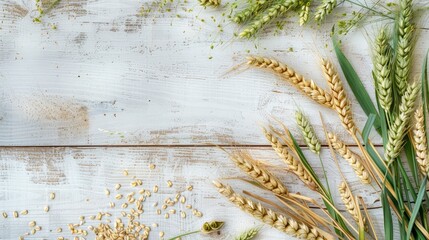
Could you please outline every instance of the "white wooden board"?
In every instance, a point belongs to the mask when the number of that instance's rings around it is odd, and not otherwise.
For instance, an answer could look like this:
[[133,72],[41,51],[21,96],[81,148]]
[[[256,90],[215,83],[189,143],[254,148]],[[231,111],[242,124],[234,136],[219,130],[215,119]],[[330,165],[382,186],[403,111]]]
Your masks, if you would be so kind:
[[[228,158],[227,154],[219,149],[195,147],[191,148],[130,148],[126,147],[104,148],[59,148],[5,148],[0,151],[0,211],[6,211],[10,216],[6,219],[0,218],[0,239],[15,239],[29,230],[28,223],[34,219],[44,229],[28,239],[51,239],[61,236],[70,238],[70,232],[66,231],[68,223],[79,223],[79,216],[85,216],[88,222],[84,227],[98,224],[98,221],[89,221],[88,217],[102,211],[111,213],[115,216],[119,215],[121,208],[109,209],[109,201],[115,201],[118,207],[122,201],[116,201],[113,196],[117,193],[114,189],[114,185],[119,183],[123,186],[118,192],[127,193],[141,188],[133,188],[128,184],[135,176],[143,181],[142,187],[151,190],[155,184],[159,185],[159,193],[154,193],[144,204],[145,212],[140,220],[146,224],[159,223],[159,228],[154,228],[150,239],[158,239],[158,231],[165,231],[167,238],[177,233],[189,231],[199,227],[204,221],[221,220],[226,222],[226,227],[222,232],[221,239],[228,239],[251,226],[259,225],[260,223],[242,212],[217,193],[211,182],[211,180],[232,177],[247,177]],[[177,191],[183,191],[188,203],[203,213],[203,218],[196,218],[180,203],[173,208],[187,211],[188,217],[182,220],[175,213],[167,220],[156,214],[152,204],[156,201],[162,202],[166,197],[174,197]],[[341,167],[356,194],[363,196],[375,221],[378,232],[382,232],[381,209],[375,190],[370,186],[362,186],[346,163],[342,160]],[[291,192],[298,192],[316,198],[315,194],[310,192],[292,175],[280,169],[283,165],[272,150],[268,148],[248,149],[255,158],[278,166],[275,171],[289,188]],[[332,161],[328,151],[323,151],[322,156],[335,197],[340,209],[344,209],[335,190],[340,181],[338,171]],[[252,190],[265,196],[271,196],[239,180],[222,180],[231,184],[237,192],[244,190]],[[291,239],[276,230],[265,227],[258,239]],[[321,176],[319,160],[309,151],[304,152],[314,165],[317,172]],[[14,219],[11,215],[14,210],[20,211],[26,209],[30,214]],[[187,185],[194,185],[194,191],[184,191]],[[111,196],[107,197],[103,192],[107,188],[111,190]],[[51,209],[48,213],[43,212],[44,205],[49,205]],[[55,200],[49,200],[49,195],[53,191],[56,195]],[[167,180],[173,181],[173,188],[167,188]],[[125,176],[121,173],[126,168],[129,172],[129,176]],[[58,227],[62,227],[65,231],[61,233],[55,232]],[[154,170],[148,169],[151,163],[157,164]],[[202,235],[188,239],[203,239]],[[94,239],[92,234],[88,239]]]
[[[296,23],[288,22],[286,30],[275,35],[271,33],[257,41],[243,41],[230,37],[238,29],[232,24],[226,25],[224,34],[219,35],[210,17],[215,15],[218,22],[222,20],[221,11],[208,9],[204,10],[192,1],[185,7],[195,9],[190,13],[184,13],[178,6],[170,13],[156,13],[143,18],[137,14],[143,3],[139,1],[93,0],[65,0],[42,19],[42,24],[33,23],[32,18],[36,15],[33,0],[2,1],[0,19],[1,48],[0,67],[0,82],[2,90],[0,94],[0,145],[39,145],[93,145],[214,144],[266,144],[257,127],[257,123],[265,123],[273,115],[294,126],[291,116],[298,107],[312,115],[324,110],[299,94],[290,86],[269,73],[256,70],[228,72],[234,67],[244,62],[248,54],[266,55],[282,60],[303,74],[314,79],[322,86],[326,87],[318,66],[320,57],[335,58],[331,51],[329,30],[332,26],[329,22],[318,29],[307,27],[298,27]],[[357,68],[370,92],[372,91],[370,55],[368,44],[377,26],[371,26],[367,35],[362,31],[353,32],[343,40],[345,51]],[[416,46],[416,69],[420,68],[422,55],[429,46],[427,29],[421,29],[421,43]],[[335,130],[342,130],[334,113],[326,113],[327,122],[334,123]],[[366,117],[355,103],[356,120],[363,127]],[[122,132],[124,137],[112,137],[101,130]],[[209,49],[212,43],[216,44],[223,39],[225,44]],[[316,127],[320,131],[320,123],[315,120]],[[51,29],[51,24],[56,24],[57,30]],[[198,19],[205,19],[204,24]]]

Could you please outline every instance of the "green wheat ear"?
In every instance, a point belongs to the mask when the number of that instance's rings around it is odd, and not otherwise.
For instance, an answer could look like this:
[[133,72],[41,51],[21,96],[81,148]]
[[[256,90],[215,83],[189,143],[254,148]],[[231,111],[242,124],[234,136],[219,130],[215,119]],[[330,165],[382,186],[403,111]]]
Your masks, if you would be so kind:
[[303,137],[307,145],[312,152],[318,154],[320,153],[321,145],[315,133],[314,129],[309,121],[304,114],[300,111],[296,111],[295,116],[296,121],[301,131]]
[[399,113],[394,119],[390,128],[388,132],[388,141],[385,148],[385,157],[388,162],[393,161],[400,153],[404,144],[403,138],[409,129],[409,125],[410,119],[414,109],[414,105],[417,97],[420,90],[420,84],[416,83],[409,85],[401,98],[401,101],[399,107]]
[[245,231],[235,238],[233,239],[236,240],[250,240],[254,238],[259,232],[260,231],[260,227],[255,227],[257,228],[252,228]]
[[392,53],[391,48],[389,44],[389,38],[386,32],[386,28],[382,28],[379,33],[375,41],[374,48],[374,71],[376,89],[381,107],[387,112],[389,112],[392,102],[392,82],[391,78],[392,66],[391,62],[392,60]]
[[322,2],[317,8],[317,10],[315,14],[315,20],[319,22],[320,22],[325,19],[326,16],[331,13],[336,6],[337,5],[337,1],[335,0],[322,0]]
[[397,29],[396,57],[395,78],[395,83],[398,91],[401,95],[404,93],[407,86],[411,63],[412,47],[413,34],[414,30],[414,26],[412,23],[412,0],[400,0],[400,10],[399,17],[397,23],[398,24]]
[[284,14],[289,10],[292,8],[296,7],[298,3],[298,0],[281,0],[281,1],[268,8],[265,12],[262,13],[260,17],[251,23],[250,26],[243,30],[239,35],[240,38],[249,38],[253,36],[266,25],[275,19]]

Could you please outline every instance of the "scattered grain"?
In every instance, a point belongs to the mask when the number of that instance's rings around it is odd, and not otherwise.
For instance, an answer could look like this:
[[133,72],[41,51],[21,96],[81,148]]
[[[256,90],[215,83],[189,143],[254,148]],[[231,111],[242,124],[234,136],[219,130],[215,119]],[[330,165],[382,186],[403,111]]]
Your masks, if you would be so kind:
[[49,212],[50,208],[47,204],[44,208],[45,213],[46,212]]
[[124,170],[123,173],[124,176],[128,176],[128,170]]
[[22,215],[27,215],[28,214],[28,210],[23,210],[19,213]]
[[36,221],[32,221],[30,222],[29,222],[28,226],[31,227],[37,226],[36,225]]
[[19,217],[19,215],[17,211],[14,211],[13,214],[14,217],[17,218]]
[[169,179],[167,182],[168,187],[172,187],[173,185],[173,184]]
[[49,197],[50,197],[51,200],[54,200],[55,198],[55,193],[53,192],[51,192]]

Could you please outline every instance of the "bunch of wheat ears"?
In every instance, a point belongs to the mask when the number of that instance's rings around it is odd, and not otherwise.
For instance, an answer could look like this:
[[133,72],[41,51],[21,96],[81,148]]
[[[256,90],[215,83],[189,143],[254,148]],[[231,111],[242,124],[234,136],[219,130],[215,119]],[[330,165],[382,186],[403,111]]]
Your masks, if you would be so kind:
[[[229,153],[233,162],[253,179],[251,183],[272,193],[276,197],[276,202],[249,192],[238,193],[229,186],[218,181],[213,182],[219,192],[235,205],[265,223],[287,234],[305,239],[429,239],[427,176],[429,169],[426,122],[429,111],[429,91],[427,79],[427,55],[424,61],[421,76],[410,76],[415,27],[413,21],[412,0],[399,0],[397,15],[395,22],[380,29],[374,41],[372,57],[373,61],[372,75],[374,79],[376,101],[375,105],[352,66],[340,49],[337,40],[333,40],[336,54],[345,77],[361,107],[369,117],[362,131],[355,124],[351,107],[351,103],[338,73],[331,62],[327,60],[321,60],[322,71],[329,87],[326,91],[311,80],[305,78],[286,65],[273,59],[254,56],[248,58],[248,65],[270,71],[275,73],[317,103],[336,112],[347,133],[357,147],[355,151],[347,146],[334,132],[329,132],[325,126],[324,134],[331,150],[332,158],[339,170],[342,182],[337,189],[347,212],[340,211],[341,207],[334,201],[328,179],[321,160],[326,182],[322,182],[313,169],[295,138],[284,124],[278,123],[282,130],[270,125],[262,129],[263,133],[275,151],[287,166],[287,172],[295,174],[310,190],[316,192],[324,204],[300,193],[294,193],[271,172],[268,165],[254,159],[248,153],[240,151]],[[347,161],[360,180],[362,184],[371,184],[380,194],[384,220],[384,232],[377,232],[362,197],[354,194],[348,182],[341,172],[336,155],[340,156]],[[300,111],[296,112],[296,121],[309,150],[320,157],[321,145],[308,118]],[[375,147],[369,138],[371,130],[377,131],[383,141],[383,149]],[[392,212],[396,216],[399,235],[394,237]],[[281,1],[280,8],[276,10],[290,8],[294,1]]]

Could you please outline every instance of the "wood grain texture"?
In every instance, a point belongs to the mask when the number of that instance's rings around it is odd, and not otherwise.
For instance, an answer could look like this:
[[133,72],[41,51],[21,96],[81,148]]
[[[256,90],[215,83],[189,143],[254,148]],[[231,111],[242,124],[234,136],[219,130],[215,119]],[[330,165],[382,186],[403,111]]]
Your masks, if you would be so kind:
[[[153,231],[151,239],[158,239],[158,231],[166,231],[166,237],[182,232],[194,229],[205,221],[217,219],[227,221],[226,227],[219,239],[228,239],[249,227],[261,223],[247,216],[221,196],[211,184],[214,179],[233,177],[246,177],[228,158],[227,154],[220,149],[206,148],[129,148],[125,147],[105,148],[70,148],[66,147],[50,148],[11,148],[0,149],[0,210],[12,215],[12,211],[28,209],[30,214],[15,219],[11,217],[6,219],[0,218],[0,239],[16,239],[19,235],[29,231],[28,222],[34,220],[43,227],[42,231],[27,239],[52,239],[60,236],[71,237],[70,232],[66,231],[68,223],[79,223],[79,216],[86,216],[87,222],[86,227],[97,222],[88,220],[89,215],[95,215],[100,211],[109,212],[116,216],[120,214],[121,208],[109,209],[109,203],[115,194],[114,185],[119,182],[123,186],[119,192],[124,193],[137,190],[129,185],[134,176],[143,181],[142,188],[151,189],[153,185],[158,184],[160,188],[159,193],[154,193],[144,204],[145,212],[142,216],[141,221],[148,224],[155,222],[161,225]],[[157,200],[160,204],[167,197],[174,197],[176,192],[183,191],[187,185],[194,185],[193,192],[184,191],[183,195],[187,196],[187,202],[204,214],[202,218],[193,217],[189,212],[187,219],[181,219],[175,214],[167,220],[156,214],[152,204]],[[378,231],[382,232],[381,210],[376,191],[370,186],[362,186],[346,162],[341,160],[341,167],[355,193],[363,196],[374,219]],[[312,197],[318,197],[313,193],[309,192],[294,176],[281,170],[282,164],[271,149],[267,148],[247,149],[255,158],[274,165],[275,171],[292,192],[299,192]],[[322,151],[322,159],[326,166],[330,183],[333,189],[339,184],[338,172],[331,159],[328,151]],[[239,180],[222,180],[229,183],[239,192],[243,190],[252,190],[266,196],[270,196]],[[265,227],[258,239],[290,239],[273,229]],[[320,166],[319,161],[310,151],[305,152],[313,166]],[[335,190],[334,195],[340,209],[344,209],[338,194]],[[112,193],[110,197],[105,197],[104,188],[110,189]],[[55,200],[49,200],[49,192],[56,192]],[[178,204],[173,208],[188,211],[183,205]],[[51,209],[49,213],[42,212],[45,205],[49,205]],[[170,180],[174,183],[172,188],[167,187],[166,180]],[[124,176],[121,172],[126,168],[129,172],[129,176]],[[58,227],[65,229],[63,233],[55,233]],[[157,164],[154,170],[148,169],[151,163]],[[317,173],[322,176],[320,167],[314,167]],[[196,239],[204,239],[201,235]],[[234,150],[228,147],[227,151]]]
[[[303,74],[312,78],[322,86],[326,86],[319,67],[319,56],[335,59],[330,46],[330,31],[332,18],[321,28],[299,27],[293,22],[287,22],[288,29],[275,35],[269,33],[254,42],[231,39],[232,33],[238,30],[233,24],[226,25],[223,34],[219,34],[210,18],[214,15],[219,23],[222,19],[218,10],[204,10],[192,1],[185,7],[194,9],[193,13],[184,13],[181,6],[176,6],[171,13],[158,13],[143,17],[137,15],[142,4],[138,1],[94,0],[65,0],[44,17],[42,25],[33,23],[32,19],[36,14],[33,0],[10,0],[1,2],[0,77],[0,146],[112,145],[195,144],[266,144],[256,124],[268,122],[274,115],[293,127],[291,116],[298,107],[314,117],[321,110],[334,131],[343,132],[334,113],[325,110],[299,94],[290,86],[271,74],[259,70],[229,71],[234,67],[244,62],[247,53],[274,57],[287,63]],[[345,51],[357,68],[370,92],[372,91],[370,56],[367,44],[375,27],[371,27],[367,36],[361,32],[353,32],[343,40]],[[417,44],[415,58],[418,63],[428,46],[428,30],[421,30],[421,44]],[[355,115],[359,126],[363,126],[366,118],[358,106],[354,104]],[[112,137],[103,130],[124,133]],[[226,42],[210,50],[210,44],[217,45],[221,39]],[[316,130],[320,130],[320,121],[315,117]],[[351,6],[343,5],[340,11],[347,10]],[[52,24],[56,24],[57,30],[51,28]]]

